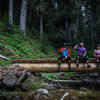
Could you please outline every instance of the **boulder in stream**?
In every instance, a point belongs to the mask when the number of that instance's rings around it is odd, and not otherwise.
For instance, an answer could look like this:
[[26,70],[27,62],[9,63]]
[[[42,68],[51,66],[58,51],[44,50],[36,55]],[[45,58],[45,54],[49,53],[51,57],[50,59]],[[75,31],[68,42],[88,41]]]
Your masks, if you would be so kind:
[[11,71],[7,72],[3,78],[3,79],[2,83],[7,86],[10,87],[14,87],[15,86],[17,81],[17,77],[11,72],[9,72]]

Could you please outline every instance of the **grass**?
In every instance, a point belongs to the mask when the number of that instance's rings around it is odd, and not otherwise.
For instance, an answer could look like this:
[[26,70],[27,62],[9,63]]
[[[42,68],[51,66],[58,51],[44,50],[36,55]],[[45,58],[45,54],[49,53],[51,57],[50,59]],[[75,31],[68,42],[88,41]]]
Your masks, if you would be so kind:
[[42,76],[49,78],[56,79],[57,77],[55,74],[51,73],[42,73]]
[[67,77],[75,74],[75,72],[68,72],[66,73],[62,74]]
[[[0,40],[0,54],[8,57],[12,59],[17,58],[19,58],[12,54],[9,52],[10,51],[3,48],[1,47],[5,45],[7,46],[7,47],[11,49],[18,55],[23,59],[32,59],[47,58],[51,58],[51,55],[53,54],[57,54],[54,48],[55,47],[52,47],[49,43],[43,44],[43,42],[38,39],[34,37],[35,38],[30,37],[28,34],[31,34],[27,32],[27,35],[26,39],[24,39],[22,33],[20,33],[18,27],[14,25],[15,26],[11,26],[4,22],[0,21],[0,39],[1,39],[5,42],[1,42]],[[10,64],[10,62],[0,59],[0,64],[1,66],[5,66],[9,64]],[[56,58],[56,56],[53,56],[52,58]]]

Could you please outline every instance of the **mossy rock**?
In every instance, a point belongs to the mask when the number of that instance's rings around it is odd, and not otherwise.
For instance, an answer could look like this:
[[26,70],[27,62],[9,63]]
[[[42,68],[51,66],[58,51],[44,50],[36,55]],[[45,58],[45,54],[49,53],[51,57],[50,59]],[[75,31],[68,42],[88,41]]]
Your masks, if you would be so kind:
[[27,80],[23,82],[25,83],[22,84],[22,90],[26,90],[26,91],[34,89],[44,88],[45,86],[45,84],[43,84],[42,80],[39,79],[33,76],[30,77],[26,79]]

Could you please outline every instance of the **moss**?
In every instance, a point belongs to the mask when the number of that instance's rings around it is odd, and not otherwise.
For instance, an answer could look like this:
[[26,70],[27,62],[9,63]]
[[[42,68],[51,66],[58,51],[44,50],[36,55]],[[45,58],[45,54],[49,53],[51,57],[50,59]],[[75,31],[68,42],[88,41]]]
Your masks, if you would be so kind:
[[74,72],[69,72],[62,74],[67,77],[70,76],[74,75],[76,73]]
[[42,73],[42,76],[50,78],[56,79],[57,77],[55,74],[51,73]]
[[[1,100],[2,96],[6,96],[4,97],[8,99],[5,100],[12,100],[13,97],[18,95],[22,95],[26,92],[21,91],[13,90],[15,91],[8,90],[10,91],[5,90],[1,90],[3,91],[0,91],[0,100]],[[2,100],[3,100],[3,99],[2,98]]]
[[32,82],[30,85],[31,90],[32,89],[36,89],[43,88],[46,86],[42,83],[38,82]]
[[32,76],[30,77],[28,79],[27,78],[25,82],[24,80],[24,83],[22,85],[22,89],[28,90],[26,89],[30,90],[33,89],[44,88],[45,86],[45,84],[43,84],[42,80],[36,77]]

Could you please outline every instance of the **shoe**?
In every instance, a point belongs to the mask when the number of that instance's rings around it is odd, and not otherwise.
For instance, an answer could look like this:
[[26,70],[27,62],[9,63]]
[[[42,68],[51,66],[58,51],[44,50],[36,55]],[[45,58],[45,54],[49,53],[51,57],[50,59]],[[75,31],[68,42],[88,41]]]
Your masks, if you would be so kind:
[[88,65],[88,68],[92,67],[90,66],[92,65]]
[[68,70],[72,69],[70,68],[72,67],[68,66]]
[[76,66],[79,67],[79,63],[77,63]]

